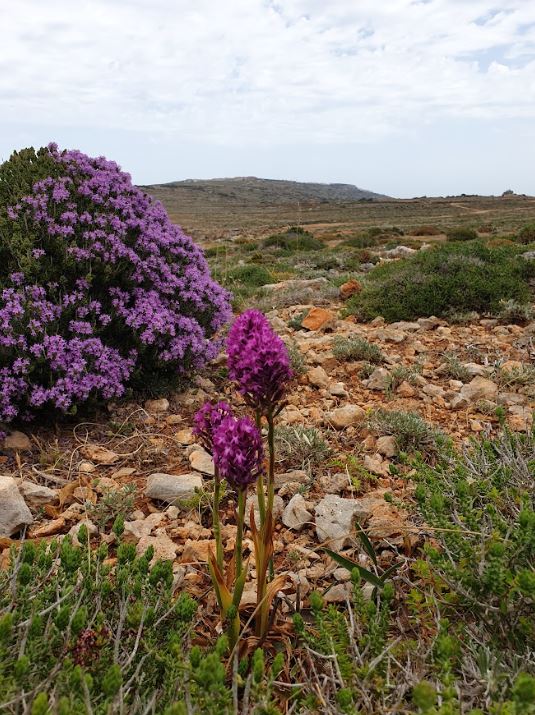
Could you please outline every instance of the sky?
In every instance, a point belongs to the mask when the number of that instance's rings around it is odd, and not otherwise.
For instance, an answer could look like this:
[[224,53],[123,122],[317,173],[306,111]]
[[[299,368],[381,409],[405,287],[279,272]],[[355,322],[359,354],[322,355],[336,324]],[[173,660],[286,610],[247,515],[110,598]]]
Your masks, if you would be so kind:
[[507,189],[535,195],[535,0],[311,0],[4,0],[0,0],[0,160],[6,160],[14,149],[57,142],[62,148],[74,148],[116,160],[139,184],[228,176],[255,176],[305,181],[342,182],[397,197],[469,193],[500,194]]

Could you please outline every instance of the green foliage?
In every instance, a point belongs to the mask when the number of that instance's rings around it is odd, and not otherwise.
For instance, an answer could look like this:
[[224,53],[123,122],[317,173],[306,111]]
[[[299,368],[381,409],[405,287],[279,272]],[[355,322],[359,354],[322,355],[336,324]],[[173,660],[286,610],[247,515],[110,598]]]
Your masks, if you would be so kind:
[[442,374],[446,377],[464,382],[469,382],[472,376],[469,371],[454,352],[446,352],[444,355],[444,365]]
[[236,283],[240,283],[252,287],[260,287],[269,283],[275,282],[272,275],[267,269],[262,266],[251,264],[248,265],[238,266],[230,271],[226,278],[226,285],[231,287]]
[[523,303],[513,300],[502,300],[499,309],[497,316],[501,322],[509,324],[524,324],[534,319],[535,317],[535,312],[533,306],[530,304]]
[[275,446],[279,461],[288,462],[292,468],[308,467],[319,464],[326,460],[331,453],[331,449],[319,430],[298,425],[299,426],[280,426],[275,428]]
[[447,241],[467,241],[476,240],[478,237],[477,231],[475,229],[468,227],[458,227],[447,232]]
[[353,337],[345,338],[341,336],[336,336],[334,341],[332,350],[334,355],[338,360],[345,361],[365,361],[371,363],[380,363],[384,361],[384,357],[379,347],[360,337]]
[[523,226],[519,232],[516,237],[516,241],[522,244],[529,244],[535,242],[535,222],[531,222]]
[[129,484],[117,489],[106,490],[95,504],[89,504],[87,508],[89,518],[102,530],[111,522],[115,522],[118,518],[124,520],[133,509],[135,500],[136,484]]
[[286,232],[273,235],[263,240],[262,245],[265,248],[271,248],[272,247],[281,249],[286,252],[292,253],[298,251],[315,251],[325,249],[325,244],[320,240],[316,238],[309,232],[300,227],[293,226],[289,228]]
[[412,453],[419,452],[428,457],[434,457],[448,447],[448,439],[440,430],[426,422],[418,413],[379,409],[370,415],[368,419],[369,427],[381,435],[390,435],[394,436],[399,451]]
[[535,439],[533,435],[522,435],[505,432],[500,438],[475,443],[465,457],[454,461],[445,461],[433,469],[424,466],[419,469],[416,496],[427,523],[444,531],[440,532],[441,549],[428,548],[430,562],[451,593],[447,598],[453,612],[462,611],[478,641],[521,654],[532,648],[535,636],[535,498],[533,488],[535,469]]
[[410,320],[429,315],[446,316],[455,312],[460,313],[474,311],[482,313],[498,311],[502,300],[513,299],[524,304],[530,297],[528,280],[533,270],[526,261],[521,258],[516,247],[502,246],[489,248],[478,242],[466,244],[448,244],[422,251],[406,259],[378,266],[370,273],[361,293],[351,298],[347,304],[347,311],[369,320],[381,314],[387,321]]
[[291,367],[295,375],[299,376],[305,374],[307,369],[305,357],[304,356],[295,340],[288,340],[286,345],[290,359]]

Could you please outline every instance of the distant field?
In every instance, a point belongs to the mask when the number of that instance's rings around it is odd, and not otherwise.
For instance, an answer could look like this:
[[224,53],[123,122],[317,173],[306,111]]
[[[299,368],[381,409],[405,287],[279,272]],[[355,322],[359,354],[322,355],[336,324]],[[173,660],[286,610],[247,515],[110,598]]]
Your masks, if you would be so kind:
[[512,231],[530,221],[535,221],[535,198],[524,196],[487,197],[467,196],[440,198],[423,198],[407,200],[385,199],[337,200],[306,198],[301,200],[302,192],[294,198],[287,190],[278,192],[271,181],[267,190],[245,190],[231,179],[225,187],[225,180],[214,182],[186,182],[143,188],[164,204],[172,219],[199,240],[209,240],[239,235],[248,236],[265,235],[276,229],[291,225],[302,225],[315,234],[327,239],[345,235],[372,226],[397,226],[406,231],[422,226],[433,226],[444,232],[453,226],[466,225],[479,229],[483,228],[499,234]]

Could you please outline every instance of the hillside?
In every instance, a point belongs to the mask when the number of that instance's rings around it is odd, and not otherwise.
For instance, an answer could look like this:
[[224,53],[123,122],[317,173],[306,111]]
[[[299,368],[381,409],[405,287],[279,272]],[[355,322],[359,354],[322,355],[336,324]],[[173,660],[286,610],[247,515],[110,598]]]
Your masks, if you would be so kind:
[[160,190],[165,190],[169,189],[191,195],[201,195],[209,197],[217,197],[226,201],[239,203],[268,205],[301,202],[311,203],[336,201],[377,200],[388,198],[384,195],[365,190],[351,184],[338,183],[334,184],[302,182],[251,177],[236,177],[232,178],[218,178],[207,180],[187,180],[155,185],[149,188]]
[[435,225],[443,229],[453,226],[491,224],[501,231],[521,226],[533,217],[535,199],[524,196],[489,197],[471,196],[402,199],[393,199],[346,184],[322,184],[260,179],[246,177],[230,179],[192,180],[140,187],[163,203],[173,222],[177,223],[198,240],[224,238],[239,235],[250,236],[267,235],[275,230],[296,224],[306,226],[311,232],[348,234],[374,226],[395,225],[407,231],[423,225]]

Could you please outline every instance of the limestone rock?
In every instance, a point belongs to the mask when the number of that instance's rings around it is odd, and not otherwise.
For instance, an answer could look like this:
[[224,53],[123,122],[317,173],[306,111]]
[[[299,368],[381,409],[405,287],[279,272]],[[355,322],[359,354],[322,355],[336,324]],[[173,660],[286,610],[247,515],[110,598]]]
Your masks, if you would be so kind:
[[19,451],[23,452],[27,451],[31,451],[31,442],[28,436],[22,432],[18,431],[13,431],[6,436],[3,442],[3,448],[7,450]]
[[87,444],[82,447],[80,451],[83,457],[98,464],[105,465],[110,465],[115,463],[119,459],[119,455],[111,450],[96,444]]
[[22,480],[16,484],[20,492],[27,504],[36,507],[55,502],[58,498],[58,490],[52,489],[42,485],[40,485],[28,480]]
[[340,382],[330,384],[329,390],[329,394],[336,397],[340,397],[347,398],[349,394],[345,388],[344,383]]
[[348,404],[325,414],[325,421],[330,424],[335,428],[340,430],[356,424],[360,422],[365,418],[365,410],[357,405]]
[[351,486],[351,482],[347,473],[343,472],[344,473],[337,473],[332,475],[328,474],[320,477],[320,486],[326,494],[339,494],[343,491]]
[[282,473],[276,473],[274,479],[274,484],[275,488],[279,488],[289,483],[302,484],[306,484],[309,478],[306,472],[302,470],[293,470],[288,472]]
[[138,543],[140,539],[151,534],[153,530],[159,526],[164,519],[164,515],[161,513],[151,513],[146,518],[127,521],[124,524],[123,540],[128,543]]
[[413,386],[410,385],[407,381],[403,381],[396,390],[397,394],[402,397],[409,398],[416,396],[416,391]]
[[369,378],[365,383],[368,389],[373,390],[385,390],[389,387],[391,379],[390,372],[386,369],[381,367],[377,367],[372,373]]
[[398,451],[396,441],[394,436],[390,435],[386,435],[378,438],[376,444],[376,449],[378,453],[384,456],[389,457],[394,457]]
[[347,499],[332,494],[328,494],[315,506],[316,524],[316,532],[320,542],[329,542],[325,545],[334,550],[339,550],[354,537],[355,530],[353,521],[356,517],[365,518],[368,514],[368,510],[363,510],[359,500]]
[[197,473],[190,473],[177,475],[173,475],[164,473],[156,473],[148,476],[145,491],[146,496],[156,500],[172,503],[179,506],[180,501],[187,500],[193,497],[196,489],[201,489],[203,484],[201,475]]
[[329,378],[326,372],[322,367],[318,366],[318,367],[313,368],[307,372],[307,376],[309,383],[316,387],[321,388],[327,388],[329,384]]
[[301,494],[297,493],[289,502],[282,515],[282,521],[285,526],[296,531],[300,531],[306,524],[312,520],[312,514],[307,509],[305,499]]
[[0,537],[8,537],[17,532],[23,527],[32,523],[33,519],[32,515],[17,487],[15,479],[8,476],[0,476]]
[[145,536],[140,539],[135,550],[139,556],[144,554],[149,546],[152,546],[154,550],[154,555],[152,561],[153,564],[158,560],[174,560],[177,552],[177,546],[164,531],[160,531],[159,533],[153,536]]
[[84,526],[86,527],[89,537],[96,536],[98,533],[98,529],[96,525],[89,519],[84,519],[72,526],[68,533],[71,538],[74,545],[78,547],[82,545],[79,540],[78,536],[80,529]]
[[169,401],[165,398],[160,398],[162,399],[147,400],[144,404],[145,409],[152,414],[160,414],[168,411],[170,406]]
[[204,449],[200,448],[191,452],[189,459],[191,467],[195,470],[202,473],[213,476],[215,471],[213,459]]
[[472,381],[461,388],[460,397],[470,402],[474,402],[485,399],[488,400],[495,401],[498,390],[498,385],[490,380],[481,376],[476,376]]

